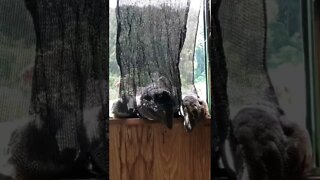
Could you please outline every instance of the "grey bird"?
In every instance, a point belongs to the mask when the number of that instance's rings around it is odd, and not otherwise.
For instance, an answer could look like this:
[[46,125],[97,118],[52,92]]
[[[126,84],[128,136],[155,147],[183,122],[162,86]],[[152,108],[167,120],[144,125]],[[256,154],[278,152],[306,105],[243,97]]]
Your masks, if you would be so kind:
[[123,94],[112,106],[112,112],[115,118],[133,118],[137,117],[136,108],[136,102],[135,98],[130,95],[125,95]]
[[176,109],[176,104],[174,95],[171,93],[170,89],[171,88],[167,86],[166,78],[162,77],[160,77],[158,82],[152,83],[143,89],[140,99],[140,103],[138,105],[138,109],[139,115],[143,118],[150,120],[157,120],[162,122],[167,127],[172,130],[173,122],[173,118],[177,108]]
[[313,158],[311,144],[307,130],[294,122],[285,118],[285,114],[280,107],[273,107],[266,103],[267,104],[258,104],[242,108],[237,114],[233,120],[233,134],[235,138],[236,146],[236,159],[239,165],[237,168],[238,177],[242,177],[244,168],[242,168],[240,164],[245,165],[250,180],[262,179],[260,180],[299,180],[304,179],[306,175],[312,168],[313,164],[312,165]]
[[201,120],[210,118],[210,113],[209,115],[208,107],[207,103],[199,98],[198,96],[194,95],[188,95],[184,97],[182,101],[182,107],[181,111],[184,118],[184,125],[185,129],[189,132],[191,132],[193,129]]

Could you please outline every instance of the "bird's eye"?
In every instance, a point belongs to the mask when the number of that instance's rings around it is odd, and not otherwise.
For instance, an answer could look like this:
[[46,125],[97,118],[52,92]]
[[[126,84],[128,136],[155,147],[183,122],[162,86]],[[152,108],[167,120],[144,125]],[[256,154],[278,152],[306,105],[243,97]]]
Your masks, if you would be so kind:
[[166,91],[165,91],[160,95],[163,96],[165,98],[169,98],[170,97],[170,93]]
[[198,104],[203,105],[203,102],[201,101],[198,102],[200,103]]
[[154,97],[155,101],[161,103],[168,103],[169,100],[170,102],[170,96],[168,92],[165,91],[158,94],[155,94]]
[[158,101],[162,99],[162,98],[161,94],[155,94],[154,97],[155,101]]
[[149,101],[153,98],[149,95],[146,95],[144,98],[145,100]]

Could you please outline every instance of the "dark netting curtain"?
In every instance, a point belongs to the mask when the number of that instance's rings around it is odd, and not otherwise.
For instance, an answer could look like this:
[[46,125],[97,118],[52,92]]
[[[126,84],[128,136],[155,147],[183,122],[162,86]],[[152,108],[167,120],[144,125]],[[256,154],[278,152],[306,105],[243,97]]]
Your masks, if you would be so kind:
[[[250,104],[254,106],[260,103],[270,104],[276,106],[278,103],[272,86],[267,71],[265,54],[266,46],[266,12],[264,0],[217,0],[211,2],[211,11],[210,24],[212,36],[209,36],[209,59],[211,68],[213,103],[212,111],[213,117],[213,130],[212,134],[213,146],[212,165],[214,176],[219,176],[219,165],[218,161],[221,155],[225,141],[232,133],[230,120],[237,111],[243,107]],[[228,163],[224,162],[223,166],[228,170]],[[229,173],[230,177],[234,178],[233,174]],[[231,157],[231,154],[226,155]]]
[[102,0],[59,1],[41,0],[25,0],[25,5],[32,17],[36,39],[36,54],[33,75],[31,102],[28,120],[22,127],[18,127],[12,134],[9,145],[11,156],[8,162],[15,167],[14,176],[19,179],[40,179],[73,177],[74,178],[86,178],[100,176],[107,176],[108,170],[108,141],[107,137],[108,99],[108,88],[107,84],[108,72],[108,26],[107,22],[108,16],[108,1]]
[[266,58],[266,45],[267,35],[266,31],[267,27],[266,14],[266,6],[264,0],[243,0],[239,1],[233,0],[224,0],[221,5],[221,9],[219,14],[221,23],[223,42],[228,70],[228,93],[231,116],[235,113],[238,108],[247,104],[253,104],[259,102],[266,101],[272,103],[278,104],[278,102],[267,71]]
[[180,55],[186,36],[186,26],[190,2],[189,0],[182,0],[170,1],[162,0],[158,1],[130,0],[118,0],[116,12],[118,24],[117,31],[117,60],[120,70],[122,81],[120,85],[120,96],[124,95],[139,96],[144,88],[150,84],[158,81],[160,77],[165,77],[170,85],[170,91],[174,98],[176,105],[181,105],[181,83],[179,69]]
[[[279,106],[278,98],[270,79],[266,61],[267,27],[267,21],[266,0],[217,0],[211,2],[211,14],[209,26],[211,27],[211,36],[209,36],[209,57],[211,69],[213,102],[213,107],[212,111],[213,117],[213,171],[214,176],[219,176],[219,156],[228,156],[235,161],[235,166],[237,178],[252,179],[301,179],[312,165],[312,155],[310,141],[307,131],[291,120],[286,118],[284,111]],[[232,153],[223,155],[225,141],[228,137],[230,141]],[[235,177],[227,163],[222,159],[223,165],[230,179]]]

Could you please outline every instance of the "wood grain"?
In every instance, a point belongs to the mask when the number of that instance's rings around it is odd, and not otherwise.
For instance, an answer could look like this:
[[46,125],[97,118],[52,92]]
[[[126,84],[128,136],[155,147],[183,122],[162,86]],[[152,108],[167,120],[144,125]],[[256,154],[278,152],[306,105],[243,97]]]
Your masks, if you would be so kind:
[[210,120],[204,121],[195,128],[192,133],[187,133],[183,127],[181,120],[176,120],[171,131],[159,122],[151,122],[139,119],[131,120],[112,120],[109,127],[110,137],[110,147],[109,151],[110,163],[110,180],[210,180]]

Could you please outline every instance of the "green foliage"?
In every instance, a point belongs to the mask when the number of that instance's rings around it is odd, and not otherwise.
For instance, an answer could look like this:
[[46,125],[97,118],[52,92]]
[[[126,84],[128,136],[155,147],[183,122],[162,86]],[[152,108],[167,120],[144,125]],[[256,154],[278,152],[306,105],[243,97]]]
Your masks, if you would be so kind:
[[[200,14],[199,21],[199,25],[197,35],[197,37],[195,49],[195,54],[194,58],[195,62],[194,75],[194,82],[195,84],[200,83],[206,84],[206,66],[205,45],[204,26],[204,22],[202,14]],[[206,91],[206,89],[202,89],[202,91]],[[201,11],[203,10],[202,8]]]
[[277,2],[279,5],[279,10],[278,21],[283,24],[286,28],[290,36],[294,35],[297,31],[297,30],[300,31],[301,23],[301,5],[300,0],[277,0]]
[[206,81],[206,75],[204,71],[201,75],[195,76],[195,83],[204,82]]
[[14,120],[25,117],[28,113],[31,93],[31,87],[24,82],[23,81],[22,74],[25,68],[30,65],[33,64],[35,56],[35,34],[32,19],[26,8],[23,0],[1,0],[0,3],[0,97],[1,101],[0,106],[0,122],[3,121]]
[[196,65],[194,74],[195,78],[195,82],[199,82],[199,78],[202,79],[206,77],[205,74],[205,65],[206,67],[205,59],[205,55],[204,46],[203,42],[199,42],[201,43],[197,43],[195,50],[195,57]]
[[[110,77],[120,77],[120,72],[119,67],[116,60],[116,31],[117,23],[114,9],[110,9],[109,14],[109,71]],[[113,86],[108,86],[111,87]]]
[[1,34],[7,38],[5,39],[11,40],[6,42],[7,43],[11,43],[18,40],[24,43],[24,45],[29,46],[30,46],[35,43],[35,37],[34,28],[33,24],[32,19],[24,4],[24,0],[3,0],[1,1],[0,2],[0,36],[2,35]]
[[301,26],[301,22],[300,1],[298,0],[289,1],[285,0],[285,1],[276,0],[276,4],[278,2],[279,12],[278,16],[269,22],[268,26],[267,49],[267,60],[269,68],[274,68],[278,67],[283,64],[288,63],[296,64],[304,62],[302,37]]

